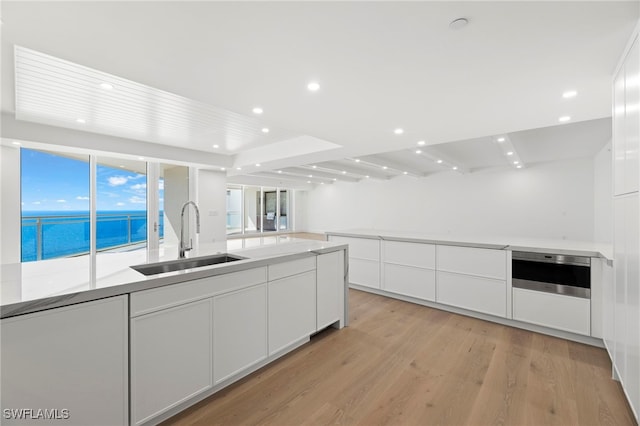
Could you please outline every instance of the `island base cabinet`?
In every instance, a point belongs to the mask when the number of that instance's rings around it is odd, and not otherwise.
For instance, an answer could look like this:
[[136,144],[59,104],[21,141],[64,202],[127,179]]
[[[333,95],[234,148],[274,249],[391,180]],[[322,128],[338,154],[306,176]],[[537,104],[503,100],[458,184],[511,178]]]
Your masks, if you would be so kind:
[[161,414],[199,394],[212,388],[213,375],[212,314],[212,299],[209,298],[133,318],[131,320],[131,366],[132,424],[141,424]]
[[435,271],[433,270],[394,264],[384,263],[384,289],[388,291],[430,301],[435,301]]
[[268,282],[268,292],[269,356],[274,354],[300,340],[313,334],[316,330],[316,270]]
[[446,272],[437,272],[437,302],[466,309],[501,317],[506,317],[506,281],[499,280]]
[[128,303],[125,295],[4,319],[0,323],[2,353],[1,366],[2,425],[124,425],[128,423]]
[[317,281],[316,302],[317,308],[316,329],[319,330],[328,326],[342,319],[344,315],[344,297],[345,287],[344,282],[345,278],[344,269],[344,251],[340,251],[318,255],[317,258]]
[[590,335],[590,312],[591,308],[589,299],[529,290],[517,288],[513,288],[513,319],[534,324],[584,335]]
[[267,358],[267,288],[266,283],[258,286],[219,296],[214,298],[214,336],[213,340],[214,348],[214,384],[217,384],[251,366]]

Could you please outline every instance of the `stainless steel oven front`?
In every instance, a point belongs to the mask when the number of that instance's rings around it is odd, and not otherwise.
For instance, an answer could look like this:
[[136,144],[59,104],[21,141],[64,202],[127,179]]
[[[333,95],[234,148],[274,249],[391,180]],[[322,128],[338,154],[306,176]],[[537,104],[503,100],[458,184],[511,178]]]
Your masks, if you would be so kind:
[[512,286],[519,288],[585,298],[590,298],[590,292],[591,276],[590,271],[591,261],[590,257],[561,255],[542,253],[512,251]]

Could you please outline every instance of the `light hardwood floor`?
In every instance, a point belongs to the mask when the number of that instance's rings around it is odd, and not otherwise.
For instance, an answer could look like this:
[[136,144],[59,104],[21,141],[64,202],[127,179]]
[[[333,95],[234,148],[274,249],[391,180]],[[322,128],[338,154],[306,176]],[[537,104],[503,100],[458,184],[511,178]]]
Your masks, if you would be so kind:
[[324,425],[328,424],[377,425],[630,425],[636,424],[618,383],[610,379],[611,364],[605,350],[350,289],[350,326],[342,330],[329,329],[320,333],[301,348],[167,421],[164,425]]

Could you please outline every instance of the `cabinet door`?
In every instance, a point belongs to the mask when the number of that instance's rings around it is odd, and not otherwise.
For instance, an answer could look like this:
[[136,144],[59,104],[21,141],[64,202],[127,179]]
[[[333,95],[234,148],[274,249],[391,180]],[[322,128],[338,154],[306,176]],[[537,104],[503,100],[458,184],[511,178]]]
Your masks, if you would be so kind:
[[506,280],[506,272],[507,266],[505,250],[439,245],[437,247],[437,270],[471,275],[502,280]]
[[624,172],[625,192],[629,193],[638,191],[640,182],[639,167],[639,154],[640,120],[640,47],[637,37],[629,52],[625,65],[625,121],[624,125],[625,141],[625,163]]
[[614,339],[614,355],[613,362],[618,375],[623,378],[625,372],[626,320],[626,288],[627,262],[626,239],[627,232],[625,228],[625,217],[626,197],[614,198],[614,280],[615,284],[614,299],[614,328],[615,332]]
[[314,333],[316,329],[316,274],[314,270],[305,273],[269,282],[268,287],[268,316],[269,356],[286,347]]
[[349,282],[355,284],[380,289],[380,263],[377,261],[366,260],[353,258],[349,258]]
[[612,124],[613,140],[613,178],[614,196],[626,193],[625,182],[625,165],[626,161],[625,146],[625,135],[626,131],[625,114],[625,71],[623,66],[619,71],[614,80],[613,91],[613,120]]
[[145,315],[131,319],[131,369],[132,423],[141,424],[212,387],[213,350],[212,345],[212,299],[209,298]]
[[220,296],[214,297],[214,335],[213,339],[214,349],[214,384],[217,384],[235,374],[267,358],[267,284],[263,284]]
[[387,263],[391,263],[400,265],[413,266],[422,268],[435,269],[435,245],[431,244],[394,241],[383,241],[383,261]]
[[435,270],[419,268],[408,266],[385,263],[384,268],[384,289],[388,291],[430,301],[435,301]]
[[588,299],[515,288],[513,288],[513,319],[534,324],[584,335],[590,335],[590,300]]
[[344,251],[340,251],[319,255],[317,258],[317,288],[316,292],[317,300],[317,308],[316,329],[319,330],[341,319],[344,311],[344,298],[345,294],[344,281]]
[[[1,345],[2,349],[1,368],[2,409],[39,408],[67,410],[68,418],[59,420],[27,419],[19,421],[3,417],[2,424],[9,425],[14,424],[115,425],[128,423],[128,339],[127,330],[128,304],[126,295],[5,319],[0,322]],[[66,416],[61,410],[59,416]]]
[[502,317],[506,317],[506,283],[505,281],[437,271],[437,302]]
[[640,212],[639,197],[636,193],[625,200],[626,204],[626,267],[627,271],[626,282],[626,336],[625,340],[626,370],[623,379],[626,392],[629,396],[629,400],[634,408],[636,413],[640,413]]

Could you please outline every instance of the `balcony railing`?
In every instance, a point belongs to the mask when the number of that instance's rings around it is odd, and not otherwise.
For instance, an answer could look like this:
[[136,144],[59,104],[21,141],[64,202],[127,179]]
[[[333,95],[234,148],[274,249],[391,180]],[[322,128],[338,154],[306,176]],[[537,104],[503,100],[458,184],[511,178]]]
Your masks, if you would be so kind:
[[[74,215],[56,215],[22,216],[22,262],[74,256],[90,253],[90,223],[89,214],[78,214]],[[96,250],[101,251],[122,248],[145,242],[147,238],[147,223],[146,212],[104,213],[97,213],[96,232]],[[163,238],[163,214],[160,214],[159,237]]]

